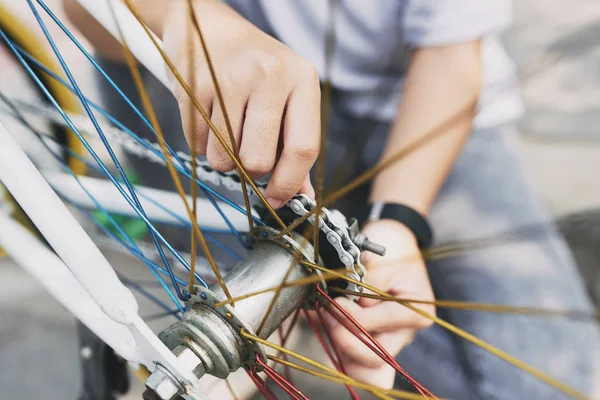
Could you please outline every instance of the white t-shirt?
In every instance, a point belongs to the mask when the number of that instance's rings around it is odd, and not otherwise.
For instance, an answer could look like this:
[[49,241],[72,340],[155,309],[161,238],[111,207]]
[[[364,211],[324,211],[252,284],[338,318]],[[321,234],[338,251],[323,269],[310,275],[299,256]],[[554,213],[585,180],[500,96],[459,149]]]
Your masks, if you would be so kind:
[[[412,48],[450,44],[482,38],[482,62],[483,84],[475,126],[482,128],[501,124],[518,118],[522,112],[515,67],[496,36],[511,23],[512,5],[510,0],[340,0],[340,6],[335,15],[336,42],[331,71],[331,80],[334,87],[342,93],[339,100],[344,108],[354,116],[365,116],[382,120],[390,120],[394,118]],[[325,0],[226,0],[230,5],[261,29],[277,38],[313,64],[322,76],[324,72],[325,38],[328,22],[330,1]]]

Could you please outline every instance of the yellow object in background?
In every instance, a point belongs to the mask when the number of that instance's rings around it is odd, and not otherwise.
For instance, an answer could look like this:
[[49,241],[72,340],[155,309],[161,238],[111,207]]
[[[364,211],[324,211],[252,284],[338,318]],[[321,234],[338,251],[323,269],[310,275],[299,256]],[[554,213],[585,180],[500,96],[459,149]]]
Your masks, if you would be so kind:
[[[31,32],[26,23],[20,20],[5,6],[0,3],[0,26],[10,39],[27,52],[35,56],[37,60],[54,73],[62,77],[62,71],[55,61],[44,42],[39,40],[38,36]],[[63,85],[45,74],[34,67],[40,78],[61,107],[67,112],[76,112],[80,110],[78,99]],[[66,144],[75,154],[84,155],[85,149],[83,145],[72,131],[65,130]],[[84,175],[86,171],[86,165],[75,157],[68,157],[67,163],[76,175]],[[21,209],[17,205],[13,214],[16,219],[31,229],[35,229]],[[0,186],[0,201],[15,202],[4,188]],[[6,255],[0,247],[0,259]]]

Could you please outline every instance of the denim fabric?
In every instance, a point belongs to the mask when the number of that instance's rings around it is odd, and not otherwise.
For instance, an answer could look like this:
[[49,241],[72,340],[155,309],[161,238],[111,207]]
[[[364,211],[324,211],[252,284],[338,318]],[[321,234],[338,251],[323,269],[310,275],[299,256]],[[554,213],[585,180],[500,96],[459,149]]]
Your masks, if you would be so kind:
[[[437,199],[430,216],[437,244],[456,242],[466,244],[471,240],[493,237],[534,225],[536,229],[518,237],[431,263],[427,266],[437,299],[568,309],[591,310],[591,305],[569,251],[523,170],[519,154],[517,133],[511,125],[473,132]],[[600,336],[598,326],[592,323],[556,318],[495,314],[484,312],[438,309],[440,317],[587,394],[598,372]],[[539,399],[550,400],[568,398],[561,393],[483,350],[455,336],[438,325],[417,334],[415,341],[400,353],[398,360],[409,373],[438,396],[455,399]],[[390,124],[350,117],[339,108],[339,93],[334,93],[327,146],[327,183],[347,181],[378,161]],[[181,130],[178,108],[169,92],[146,73],[145,78],[168,141],[177,150],[184,150],[187,146]],[[101,84],[105,104],[113,115],[143,136],[150,137],[148,132],[111,90]],[[130,164],[138,171],[142,184],[163,188],[171,187],[166,169],[144,161],[131,158]],[[366,204],[369,189],[366,185],[357,189],[336,205],[349,217]],[[101,63],[127,94],[138,101],[126,67],[108,62]],[[173,231],[170,235],[183,235],[180,240],[187,242],[188,232]],[[396,385],[406,388],[406,384],[400,377]]]

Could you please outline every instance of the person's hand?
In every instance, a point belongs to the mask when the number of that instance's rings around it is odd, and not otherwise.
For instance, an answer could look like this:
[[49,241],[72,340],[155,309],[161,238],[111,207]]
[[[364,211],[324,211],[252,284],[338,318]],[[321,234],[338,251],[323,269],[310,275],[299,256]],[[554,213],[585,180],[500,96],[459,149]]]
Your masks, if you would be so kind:
[[[194,6],[221,88],[242,164],[251,177],[256,178],[273,171],[264,195],[273,207],[278,208],[298,192],[315,195],[309,179],[309,172],[318,155],[320,139],[320,90],[318,74],[313,66],[281,43],[258,29],[219,0],[194,0]],[[173,1],[163,31],[164,48],[189,86],[194,90],[196,97],[225,141],[230,144],[226,124],[199,38],[191,22],[187,1]],[[208,161],[217,171],[230,171],[236,166],[214,134],[193,106],[181,85],[171,76],[173,93],[179,104],[184,129],[189,144],[194,134],[196,153],[207,156]]]
[[[416,240],[411,231],[400,223],[392,220],[381,220],[367,225],[362,232],[373,242],[386,246],[386,254],[382,257],[367,253],[363,259],[367,268],[366,283],[397,297],[424,300],[433,300],[433,294],[424,262],[420,255]],[[340,297],[336,300],[393,356],[397,355],[403,347],[411,343],[417,331],[429,327],[432,322],[398,303],[362,298],[356,303],[346,298]],[[396,372],[329,314],[324,312],[326,326],[334,343],[343,355],[342,363],[348,375],[360,381],[386,388],[392,388]],[[435,314],[435,307],[428,305],[416,305],[430,314]]]

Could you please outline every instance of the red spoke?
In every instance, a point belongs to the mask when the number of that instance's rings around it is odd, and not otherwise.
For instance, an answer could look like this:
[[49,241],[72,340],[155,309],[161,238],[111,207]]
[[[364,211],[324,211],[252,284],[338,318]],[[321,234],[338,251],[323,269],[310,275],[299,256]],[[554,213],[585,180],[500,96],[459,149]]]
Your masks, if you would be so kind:
[[[345,322],[340,316],[333,312],[329,313],[348,330],[352,333],[376,354],[391,366],[419,391],[421,395],[430,397],[439,400],[436,396],[408,374],[389,353],[385,348],[378,343],[372,335],[367,332],[361,324],[357,321],[341,306],[324,291],[319,284],[317,285],[317,289],[320,295],[333,305],[337,311],[347,319]],[[352,324],[348,325],[348,320]],[[356,332],[357,329],[360,333]]]
[[[324,318],[319,306],[318,301],[317,301],[315,306],[315,310],[319,319],[320,323],[328,337],[330,338],[330,334],[324,322]],[[342,362],[342,357],[337,348],[338,347],[331,345],[333,346],[331,346],[334,352],[339,363],[339,365],[341,372],[345,374],[345,369]]]
[[285,344],[289,338],[290,335],[298,320],[300,313],[300,308],[299,308],[294,312],[294,316],[293,316],[289,327],[285,333],[286,334],[282,334],[282,341],[281,345],[285,347]]
[[[287,380],[293,384],[292,376],[291,375],[291,368],[287,365],[282,366],[284,370],[284,374]],[[283,330],[280,325],[278,329],[281,340],[282,346],[284,345],[286,337],[284,337]],[[289,361],[287,354],[280,352],[279,351],[279,355],[286,361]]]
[[257,354],[257,361],[264,369],[265,374],[281,387],[291,397],[295,400],[310,400],[303,393],[283,377],[272,368],[266,363],[262,361]]
[[[284,348],[290,336],[293,329],[296,325],[300,314],[301,309],[299,307],[294,313],[289,326],[284,334],[283,329],[280,325],[279,330],[281,340],[281,346]],[[288,365],[284,365],[284,374],[286,378],[289,382],[293,384],[291,373],[291,369]],[[284,353],[280,353],[280,354],[284,360],[288,361],[288,356]]]
[[[336,358],[332,353],[326,341],[315,322],[307,311],[303,310],[308,321],[311,326],[328,357],[336,369],[340,372],[346,374],[341,364],[341,359],[338,354]],[[360,398],[354,389],[348,385],[345,385],[350,393],[353,400],[359,400]],[[318,302],[315,306],[315,308],[318,312]],[[321,319],[321,325],[323,326]]]
[[248,374],[253,381],[256,385],[260,392],[262,393],[266,400],[277,400],[277,398],[274,394],[268,387],[262,378],[257,374],[256,369],[253,369],[252,372],[248,372]]

